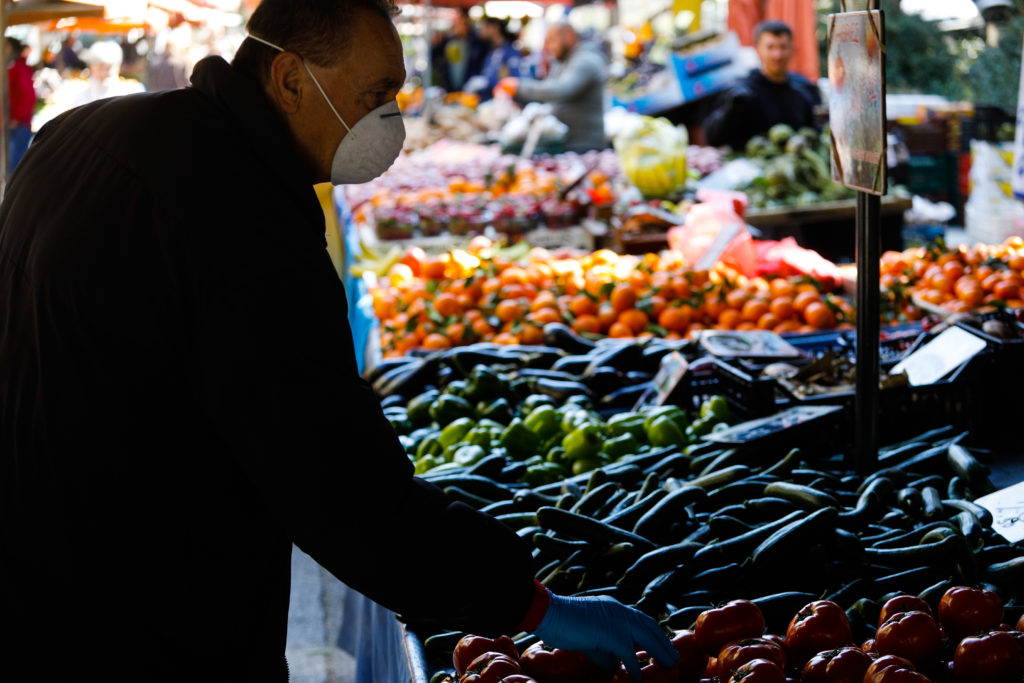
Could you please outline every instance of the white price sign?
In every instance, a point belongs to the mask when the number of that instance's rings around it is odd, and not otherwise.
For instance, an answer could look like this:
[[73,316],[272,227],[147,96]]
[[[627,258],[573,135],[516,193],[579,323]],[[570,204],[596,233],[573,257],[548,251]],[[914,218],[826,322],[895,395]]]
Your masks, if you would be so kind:
[[1022,482],[977,499],[975,502],[989,510],[993,516],[993,529],[1013,544],[1024,539],[1024,482]]

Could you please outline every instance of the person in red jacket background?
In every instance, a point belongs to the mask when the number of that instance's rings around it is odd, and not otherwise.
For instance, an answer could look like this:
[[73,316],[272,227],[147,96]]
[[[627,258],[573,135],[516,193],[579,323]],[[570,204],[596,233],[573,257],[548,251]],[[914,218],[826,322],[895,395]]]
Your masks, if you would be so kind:
[[25,56],[25,45],[16,38],[6,37],[5,56],[8,66],[9,120],[9,166],[8,173],[12,172],[26,151],[32,137],[31,125],[37,97],[35,92],[32,68],[27,64]]

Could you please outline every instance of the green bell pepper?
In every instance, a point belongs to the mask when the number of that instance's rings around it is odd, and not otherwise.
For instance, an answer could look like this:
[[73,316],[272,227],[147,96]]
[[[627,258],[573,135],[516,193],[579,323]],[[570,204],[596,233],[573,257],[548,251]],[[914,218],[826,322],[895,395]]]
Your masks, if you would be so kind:
[[514,418],[502,433],[499,439],[499,444],[506,449],[510,457],[521,459],[536,454],[542,443],[540,437],[527,427],[521,418]]
[[468,381],[463,379],[454,380],[448,383],[441,394],[447,394],[459,396],[464,398],[464,395],[468,387]]
[[543,439],[547,439],[556,434],[560,429],[560,420],[556,410],[552,405],[541,405],[530,412],[524,420],[526,427]]
[[601,428],[593,424],[585,423],[575,428],[563,438],[562,446],[565,450],[567,459],[571,461],[594,457],[600,450],[603,443]]
[[453,457],[453,462],[462,466],[469,466],[474,464],[481,460],[487,455],[487,451],[482,446],[474,445],[463,445],[456,450]]
[[649,424],[645,423],[647,439],[651,445],[656,447],[671,446],[686,446],[689,440],[685,433],[669,415],[665,414],[654,418]]
[[431,435],[421,440],[416,450],[416,459],[418,460],[428,455],[435,456],[441,456],[444,449],[439,440],[438,435]]
[[406,407],[406,414],[411,423],[416,427],[422,427],[427,425],[431,422],[430,409],[440,394],[439,390],[431,389],[420,394],[411,399]]
[[647,432],[655,420],[662,417],[666,417],[671,418],[682,433],[689,424],[689,419],[685,411],[679,407],[674,405],[656,407],[643,411],[645,418],[644,428]]
[[439,426],[443,427],[457,419],[464,417],[474,417],[474,411],[472,406],[464,398],[451,394],[440,394],[430,408],[429,411],[431,417]]
[[576,404],[567,404],[557,410],[560,416],[560,425],[563,433],[568,434],[578,427],[585,424],[598,425],[604,424],[600,416]]
[[586,457],[573,461],[571,470],[573,475],[577,475],[594,470],[602,465],[603,461],[595,457]]
[[442,446],[446,448],[463,440],[470,431],[476,424],[472,418],[466,417],[461,417],[452,421],[442,429],[438,438]]
[[553,398],[544,394],[530,394],[521,402],[520,407],[522,414],[530,414],[538,407],[542,405],[556,406],[556,403]]
[[547,451],[545,458],[547,462],[563,465],[567,465],[569,462],[566,457],[566,453],[564,448],[560,446],[557,446]]
[[706,399],[702,403],[700,409],[700,418],[714,418],[719,421],[727,420],[729,417],[729,408],[727,398],[721,395],[715,395]]
[[492,420],[504,426],[509,424],[514,416],[514,412],[507,399],[502,397],[495,400],[487,401],[481,401],[476,404],[476,413],[479,418]]
[[695,440],[700,437],[709,434],[712,430],[717,421],[712,418],[698,418],[689,425],[686,430],[686,434],[691,440]]
[[615,415],[610,418],[606,423],[606,429],[609,435],[613,437],[618,437],[628,434],[632,434],[636,440],[644,440],[646,436],[644,428],[645,418],[642,414],[634,412],[628,412]]
[[605,441],[600,451],[611,460],[616,460],[625,456],[634,454],[638,452],[640,445],[635,436],[629,432]]
[[435,456],[427,454],[417,459],[414,464],[414,475],[420,475],[438,466],[443,462]]
[[520,479],[532,487],[553,483],[561,480],[568,476],[569,472],[566,468],[558,464],[548,462],[544,462],[536,465],[530,466]]
[[491,446],[492,441],[496,442],[500,435],[502,430],[496,430],[488,426],[477,424],[463,438],[463,444],[476,445],[487,448]]
[[490,367],[483,365],[477,365],[473,370],[467,382],[467,386],[463,396],[472,402],[489,401],[502,396],[507,390],[506,382]]

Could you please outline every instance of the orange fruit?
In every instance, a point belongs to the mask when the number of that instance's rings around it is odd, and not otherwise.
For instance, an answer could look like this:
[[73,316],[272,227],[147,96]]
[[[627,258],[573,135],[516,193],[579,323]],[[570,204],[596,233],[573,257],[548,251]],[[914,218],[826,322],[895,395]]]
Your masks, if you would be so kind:
[[650,309],[650,316],[656,319],[665,308],[667,306],[667,302],[665,298],[659,295],[653,295],[649,297]]
[[431,349],[442,349],[449,348],[452,346],[452,342],[446,335],[435,332],[425,336],[421,343],[424,348]]
[[756,328],[763,330],[772,330],[779,324],[780,320],[776,315],[769,311],[763,314],[756,322]]
[[725,297],[726,304],[733,309],[741,310],[750,297],[749,296],[748,292],[743,289],[733,289]]
[[422,276],[427,279],[436,280],[442,279],[445,275],[446,265],[445,261],[437,257],[433,257],[423,262],[421,268]]
[[785,278],[774,278],[770,284],[770,290],[773,297],[793,297],[796,293],[796,285]]
[[608,331],[608,336],[616,338],[625,338],[634,336],[633,330],[627,325],[621,322],[615,321],[610,327]]
[[756,323],[763,315],[769,311],[769,305],[760,299],[751,298],[745,302],[741,310],[741,316],[743,321]]
[[519,343],[526,345],[539,345],[543,343],[543,331],[541,326],[527,323],[522,326],[518,334]]
[[833,328],[836,324],[836,317],[832,310],[822,301],[815,301],[809,303],[803,312],[804,318],[807,324],[817,329]]
[[617,322],[624,324],[635,334],[637,335],[644,331],[649,322],[647,314],[635,308],[631,308],[621,312],[618,317]]
[[573,330],[579,333],[587,332],[594,333],[598,333],[602,328],[601,323],[597,316],[590,314],[585,314],[577,317],[572,325]]
[[749,321],[743,320],[734,328],[738,331],[748,331],[757,329],[756,323]]
[[464,343],[467,329],[465,323],[459,322],[453,322],[445,328],[445,333],[452,343],[457,345]]
[[462,308],[459,302],[458,296],[449,292],[442,292],[436,296],[433,303],[435,311],[443,317],[447,317],[461,314]]
[[512,345],[519,344],[519,340],[517,336],[510,332],[502,332],[496,335],[495,335],[492,341],[495,343]]
[[495,314],[501,322],[508,322],[521,318],[524,312],[524,307],[518,301],[506,300],[499,301],[495,309]]
[[788,319],[780,322],[773,328],[773,331],[778,334],[784,334],[796,332],[802,326],[799,322],[793,319]]
[[802,315],[809,304],[815,302],[820,302],[821,298],[819,292],[815,289],[805,290],[800,292],[794,297],[792,306],[795,313]]
[[618,313],[609,303],[604,303],[599,308],[597,315],[601,329],[603,330],[609,328],[617,319]]
[[792,318],[794,311],[792,298],[788,296],[778,296],[769,303],[769,310],[780,321]]
[[525,319],[537,325],[542,326],[548,323],[561,322],[562,318],[561,314],[555,309],[551,308],[542,308],[527,315]]
[[556,297],[553,292],[546,290],[538,293],[531,303],[530,308],[531,311],[535,312],[543,308],[557,309],[558,305]]
[[473,331],[479,336],[486,339],[493,335],[494,329],[484,316],[482,316],[472,321],[471,326]]
[[691,322],[691,308],[688,306],[679,306],[677,307],[668,307],[663,310],[657,319],[660,326],[671,332],[684,332],[689,326]]
[[578,317],[584,315],[594,315],[598,313],[598,304],[591,298],[585,294],[578,294],[571,299],[569,306],[569,310],[574,316]]
[[724,329],[735,329],[742,320],[741,312],[733,308],[726,308],[718,317],[716,327]]
[[705,314],[713,320],[717,320],[722,312],[727,309],[727,304],[722,298],[715,294],[710,294],[705,297],[703,304]]
[[634,289],[627,284],[621,283],[615,286],[611,293],[609,300],[614,310],[618,312],[621,312],[631,308],[635,305],[637,299],[637,295]]

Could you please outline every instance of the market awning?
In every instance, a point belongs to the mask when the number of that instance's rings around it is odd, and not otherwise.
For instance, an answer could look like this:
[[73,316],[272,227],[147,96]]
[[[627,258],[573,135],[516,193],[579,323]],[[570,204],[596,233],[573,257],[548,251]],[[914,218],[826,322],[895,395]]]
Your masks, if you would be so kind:
[[6,11],[5,22],[6,26],[35,23],[48,22],[70,17],[77,17],[101,19],[105,16],[105,8],[101,5],[61,0],[16,0]]

